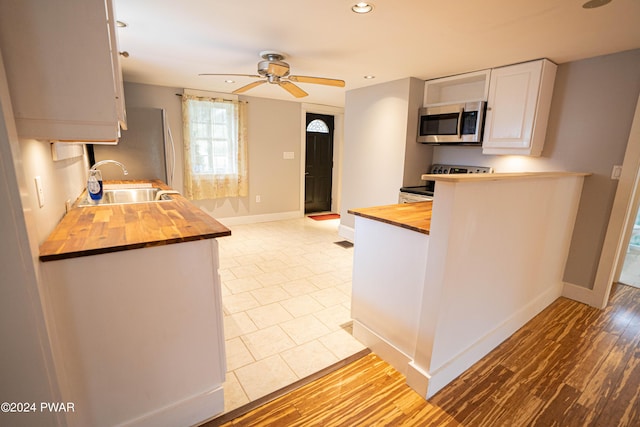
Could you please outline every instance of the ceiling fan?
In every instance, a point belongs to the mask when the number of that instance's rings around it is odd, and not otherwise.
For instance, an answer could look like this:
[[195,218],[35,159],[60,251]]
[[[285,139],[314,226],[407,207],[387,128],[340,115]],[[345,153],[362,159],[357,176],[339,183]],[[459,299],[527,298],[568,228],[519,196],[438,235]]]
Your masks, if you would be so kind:
[[290,67],[288,63],[284,62],[285,55],[281,53],[273,51],[264,51],[259,53],[263,60],[258,63],[258,75],[240,74],[226,74],[204,73],[198,75],[203,76],[234,76],[258,78],[262,79],[239,88],[232,92],[234,94],[242,93],[265,83],[277,84],[294,96],[298,98],[304,97],[309,94],[292,82],[301,83],[308,83],[325,85],[339,87],[344,87],[346,83],[342,80],[318,77],[290,75]]

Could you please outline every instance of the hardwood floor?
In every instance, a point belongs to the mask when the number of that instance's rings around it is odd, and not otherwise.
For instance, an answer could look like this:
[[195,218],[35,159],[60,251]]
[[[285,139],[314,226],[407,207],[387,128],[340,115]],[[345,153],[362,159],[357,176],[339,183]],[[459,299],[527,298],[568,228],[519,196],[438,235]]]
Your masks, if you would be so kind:
[[[640,289],[617,284],[606,310],[599,310],[561,297],[493,351],[427,402],[406,385],[404,376],[373,354],[367,356],[250,412],[222,425],[231,426],[473,426],[640,426]],[[215,420],[206,426],[217,425]]]

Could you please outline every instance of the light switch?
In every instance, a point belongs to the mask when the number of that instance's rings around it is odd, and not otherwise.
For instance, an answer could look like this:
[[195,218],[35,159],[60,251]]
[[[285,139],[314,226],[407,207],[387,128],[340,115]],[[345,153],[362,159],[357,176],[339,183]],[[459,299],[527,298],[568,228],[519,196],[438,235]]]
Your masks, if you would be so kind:
[[294,152],[283,152],[283,159],[294,159],[295,157],[295,156]]
[[613,168],[611,176],[611,179],[618,180],[620,179],[622,171],[622,166],[620,165],[614,165]]
[[41,208],[45,205],[45,200],[43,188],[41,179],[40,175],[35,177],[35,182],[38,201],[39,203],[39,207]]

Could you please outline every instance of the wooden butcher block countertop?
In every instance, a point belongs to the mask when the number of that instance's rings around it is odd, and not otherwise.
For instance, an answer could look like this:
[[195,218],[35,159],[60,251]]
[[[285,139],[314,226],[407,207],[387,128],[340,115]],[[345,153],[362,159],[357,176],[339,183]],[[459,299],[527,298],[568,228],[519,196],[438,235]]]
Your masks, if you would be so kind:
[[[49,261],[149,247],[227,236],[231,234],[230,230],[208,215],[179,194],[171,194],[171,201],[81,207],[77,207],[78,201],[64,217],[40,248],[40,261]],[[163,190],[172,189],[160,181],[105,181],[105,184],[150,184]],[[79,199],[87,196],[83,193]]]
[[425,234],[429,234],[432,214],[432,201],[398,204],[373,207],[353,209],[349,210],[348,213],[370,219],[379,221],[404,228]]

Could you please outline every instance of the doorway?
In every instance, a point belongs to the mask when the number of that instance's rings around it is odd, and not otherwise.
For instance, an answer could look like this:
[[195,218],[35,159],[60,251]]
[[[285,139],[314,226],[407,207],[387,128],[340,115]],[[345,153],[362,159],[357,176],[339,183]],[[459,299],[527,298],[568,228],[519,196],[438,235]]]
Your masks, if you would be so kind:
[[[625,253],[621,251],[621,257],[624,256],[622,266],[620,270],[619,278],[617,281],[623,284],[635,287],[640,288],[640,212],[636,196],[636,203],[631,205],[629,212],[635,220],[626,227],[632,229],[625,234],[630,234]],[[627,240],[623,238],[623,243]]]
[[314,113],[306,113],[305,151],[304,210],[305,214],[317,212],[326,212],[331,211],[332,191],[334,132],[334,116]]
[[628,285],[635,287],[640,288],[640,215],[637,214],[633,227],[629,244],[628,244],[619,280],[619,282]]

